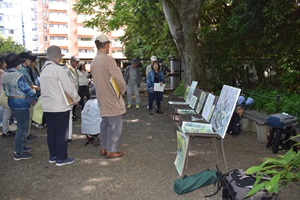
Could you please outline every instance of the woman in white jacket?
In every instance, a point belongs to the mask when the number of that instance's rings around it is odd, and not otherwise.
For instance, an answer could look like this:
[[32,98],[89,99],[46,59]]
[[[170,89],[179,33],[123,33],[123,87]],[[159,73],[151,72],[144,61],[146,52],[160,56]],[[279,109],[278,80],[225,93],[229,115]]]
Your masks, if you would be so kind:
[[89,77],[87,70],[86,72],[85,64],[87,64],[83,61],[81,61],[77,70],[78,75],[79,79],[79,86],[78,93],[81,98],[79,105],[82,106],[82,110],[84,106],[84,97],[85,95],[87,99],[86,100],[87,102],[90,98],[90,95],[88,83],[88,75]]

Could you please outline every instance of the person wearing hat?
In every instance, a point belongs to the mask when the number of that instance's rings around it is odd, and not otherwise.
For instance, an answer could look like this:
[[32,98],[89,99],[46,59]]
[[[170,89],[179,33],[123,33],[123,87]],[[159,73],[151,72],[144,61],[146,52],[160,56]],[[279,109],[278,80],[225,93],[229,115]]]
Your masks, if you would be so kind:
[[3,89],[5,93],[8,98],[8,104],[12,111],[15,115],[18,121],[17,125],[17,129],[15,139],[14,160],[18,161],[19,160],[32,158],[32,154],[27,153],[33,149],[24,145],[24,141],[29,125],[30,113],[29,108],[36,103],[37,97],[34,92],[33,92],[24,75],[19,71],[21,66],[20,64],[24,62],[24,60],[14,53],[10,53],[6,56],[5,61],[7,65],[7,70],[4,76],[2,81]]
[[[72,72],[75,78],[76,82],[76,88],[78,92],[79,88],[79,76],[77,70],[80,60],[78,56],[73,55],[72,57],[71,55],[70,61],[70,65],[68,65],[68,69]],[[72,115],[73,121],[77,121],[78,116],[77,116],[75,112],[77,107],[77,105],[73,105],[72,111]]]
[[[23,52],[18,55],[25,61],[21,64],[20,72],[25,76],[25,77],[32,90],[35,92],[40,90],[40,86],[37,86],[35,83],[33,73],[31,69],[32,60],[34,60],[38,57],[34,56],[27,52]],[[36,136],[35,137],[32,133],[31,135],[31,125],[33,113],[33,105],[30,109],[30,114],[29,125],[28,130],[26,136],[26,141],[27,143],[31,143]]]
[[[157,61],[157,57],[153,55],[153,57],[152,55],[150,59],[151,63],[146,67],[146,81],[149,73],[152,69],[152,67],[153,63]],[[150,99],[149,96],[148,94],[148,96],[148,103]],[[147,107],[148,109],[149,107],[149,103]]]
[[150,60],[151,62],[146,68],[146,76],[147,78],[149,73],[152,69],[152,66],[155,61],[157,61],[157,57],[155,56],[151,56]]
[[66,73],[63,66],[59,65],[64,55],[61,52],[60,47],[53,45],[47,48],[47,60],[41,70],[40,78],[41,88],[41,93],[42,107],[47,124],[47,139],[48,147],[50,155],[49,159],[49,163],[56,163],[56,166],[61,166],[73,163],[76,159],[68,157],[67,148],[68,144],[67,142],[69,125],[70,105],[65,99],[70,98],[76,104],[80,99],[78,93],[75,87]]
[[124,78],[126,83],[127,99],[128,103],[127,108],[130,109],[132,105],[132,89],[134,92],[136,104],[136,109],[138,109],[140,108],[139,103],[140,105],[139,88],[141,81],[141,76],[140,71],[138,67],[139,62],[138,59],[135,58],[131,60],[131,65],[127,66],[124,74]]
[[[117,65],[113,57],[106,55],[109,53],[110,43],[109,38],[105,35],[100,35],[95,38],[95,44],[97,48],[97,54],[91,63],[91,71],[94,82],[95,89],[101,116],[100,135],[100,142],[101,146],[100,155],[105,156],[108,158],[114,158],[123,156],[125,154],[121,151],[119,151],[120,141],[121,136],[122,132],[122,116],[126,111],[125,103],[122,95],[125,93],[126,88],[126,84],[122,75],[121,69]],[[117,95],[112,84],[112,82],[116,84],[120,92]],[[111,81],[113,77],[114,81]]]

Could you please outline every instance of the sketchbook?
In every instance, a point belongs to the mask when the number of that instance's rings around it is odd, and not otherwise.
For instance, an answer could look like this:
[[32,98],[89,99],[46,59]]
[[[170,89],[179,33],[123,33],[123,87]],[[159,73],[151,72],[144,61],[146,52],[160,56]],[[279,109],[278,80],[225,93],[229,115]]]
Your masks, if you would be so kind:
[[71,97],[64,91],[60,81],[58,81],[60,89],[61,89],[63,96],[67,105],[71,105],[75,103]]
[[154,83],[154,91],[160,92],[164,92],[164,89],[165,85],[164,83],[161,87],[160,83]]
[[120,90],[114,78],[114,77],[111,76],[110,81],[111,84],[118,98],[120,98],[121,92],[120,94]]

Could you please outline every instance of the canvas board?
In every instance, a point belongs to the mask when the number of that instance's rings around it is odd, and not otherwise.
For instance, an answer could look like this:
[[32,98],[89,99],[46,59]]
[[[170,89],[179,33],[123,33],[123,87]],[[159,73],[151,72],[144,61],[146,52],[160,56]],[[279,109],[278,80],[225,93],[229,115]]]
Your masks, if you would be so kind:
[[177,171],[180,176],[182,176],[184,170],[186,158],[187,156],[187,151],[189,140],[189,136],[188,136],[184,133],[180,131],[177,131],[177,155],[175,160],[174,163],[176,167]]
[[236,106],[237,101],[240,94],[241,89],[233,87],[227,85],[223,85],[223,87],[219,96],[219,98],[213,113],[213,115],[210,123],[211,123],[214,130],[223,138],[225,137],[226,133],[226,131],[230,122],[231,118],[232,115]]

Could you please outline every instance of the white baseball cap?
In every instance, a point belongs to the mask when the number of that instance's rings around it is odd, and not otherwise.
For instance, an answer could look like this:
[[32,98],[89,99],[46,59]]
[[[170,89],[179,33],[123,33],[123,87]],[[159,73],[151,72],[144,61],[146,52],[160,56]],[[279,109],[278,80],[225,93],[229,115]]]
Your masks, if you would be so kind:
[[157,61],[157,57],[156,56],[152,56],[150,60],[153,62],[153,61]]
[[95,39],[96,42],[97,40],[101,42],[101,43],[106,42],[110,42],[109,38],[105,35],[98,35]]

